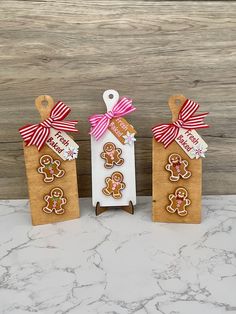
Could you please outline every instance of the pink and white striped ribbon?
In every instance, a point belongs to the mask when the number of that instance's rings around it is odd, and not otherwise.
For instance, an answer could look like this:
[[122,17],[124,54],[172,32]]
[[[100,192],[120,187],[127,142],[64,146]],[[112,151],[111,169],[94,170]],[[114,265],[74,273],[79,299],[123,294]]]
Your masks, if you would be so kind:
[[71,109],[66,105],[60,101],[52,108],[49,118],[45,120],[38,124],[28,125],[21,127],[19,131],[23,139],[27,146],[36,145],[39,151],[41,149],[48,138],[50,133],[50,129],[51,127],[55,129],[67,132],[79,132],[75,127],[78,121],[76,120],[61,121],[70,113]]
[[208,128],[209,126],[205,124],[203,120],[208,114],[208,112],[196,115],[193,114],[199,109],[199,104],[191,100],[187,99],[183,105],[179,113],[178,120],[171,124],[164,124],[158,125],[152,128],[153,135],[157,142],[162,142],[165,148],[169,146],[175,139],[178,136],[179,128],[189,129],[193,129]]
[[91,123],[91,127],[92,127],[91,131],[89,134],[94,136],[97,140],[105,133],[109,126],[110,122],[111,119],[121,117],[130,113],[136,110],[136,108],[132,106],[132,99],[129,99],[125,97],[122,97],[116,104],[111,111],[108,112],[104,114],[96,114],[89,117],[89,122]]

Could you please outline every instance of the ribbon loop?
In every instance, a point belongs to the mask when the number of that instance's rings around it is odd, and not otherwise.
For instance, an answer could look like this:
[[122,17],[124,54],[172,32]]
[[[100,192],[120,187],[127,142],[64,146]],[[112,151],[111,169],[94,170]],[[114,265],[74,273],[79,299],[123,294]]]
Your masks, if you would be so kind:
[[105,133],[109,126],[110,122],[111,119],[121,117],[132,112],[136,110],[136,109],[132,104],[132,99],[129,99],[125,97],[122,97],[116,104],[111,111],[109,111],[104,114],[96,114],[90,117],[89,120],[90,123],[92,128],[91,127],[91,131],[89,134],[94,136],[97,140]]
[[157,142],[162,142],[166,148],[173,142],[178,135],[180,128],[189,129],[209,128],[209,126],[203,122],[204,118],[208,115],[208,112],[202,113],[203,114],[194,115],[199,108],[199,104],[194,102],[191,100],[187,99],[184,103],[179,113],[178,120],[177,120],[171,124],[164,124],[158,125],[152,128],[153,135]]
[[23,139],[27,146],[36,145],[39,151],[42,148],[49,136],[51,127],[58,130],[70,132],[79,132],[75,127],[78,121],[74,120],[62,121],[70,112],[70,108],[62,102],[60,100],[53,108],[50,113],[50,117],[38,124],[31,125],[27,125],[19,129],[19,131]]

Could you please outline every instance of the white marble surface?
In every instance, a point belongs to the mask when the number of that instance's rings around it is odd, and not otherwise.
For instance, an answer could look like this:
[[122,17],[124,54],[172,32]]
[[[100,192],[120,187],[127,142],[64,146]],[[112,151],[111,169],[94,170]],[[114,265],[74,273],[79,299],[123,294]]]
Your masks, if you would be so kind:
[[57,224],[32,227],[31,225],[27,201],[0,201],[0,313],[36,313],[51,314],[74,313],[78,314],[97,313],[122,313],[193,314],[205,314],[236,313],[236,196],[214,196],[203,198],[203,222],[199,225],[163,224],[151,222],[151,197],[139,198],[134,217],[122,211],[109,211],[95,218],[90,199],[81,199],[82,218]]

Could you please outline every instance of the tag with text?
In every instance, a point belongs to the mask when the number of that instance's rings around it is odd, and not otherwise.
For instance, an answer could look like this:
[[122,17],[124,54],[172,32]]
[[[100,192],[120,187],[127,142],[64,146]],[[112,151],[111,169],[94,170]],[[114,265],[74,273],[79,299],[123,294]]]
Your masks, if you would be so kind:
[[205,152],[206,154],[208,146],[207,144],[198,133],[194,130],[189,130],[181,128],[180,127],[178,135],[175,140],[179,145],[191,159],[195,159],[194,158],[198,159],[202,157],[205,157]]
[[79,147],[71,137],[66,134],[68,133],[51,128],[50,130],[50,134],[46,142],[46,143],[53,151],[59,155],[61,159],[66,160],[72,160],[76,158],[77,158],[78,154]]
[[119,141],[123,144],[127,144],[131,145],[136,141],[135,136],[136,132],[137,133],[133,126],[127,122],[128,121],[121,117],[117,118],[113,118],[110,123],[108,129],[112,132],[114,136],[116,136]]

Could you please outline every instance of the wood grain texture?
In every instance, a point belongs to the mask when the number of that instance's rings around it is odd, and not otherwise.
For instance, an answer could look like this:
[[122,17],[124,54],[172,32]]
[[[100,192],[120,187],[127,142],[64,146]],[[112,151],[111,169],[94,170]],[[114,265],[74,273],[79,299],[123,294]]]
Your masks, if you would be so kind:
[[[201,210],[202,188],[202,159],[195,159],[191,160],[186,153],[184,153],[182,149],[175,141],[172,143],[165,149],[162,143],[158,143],[153,137],[152,144],[152,167],[153,171],[152,176],[152,187],[153,191],[152,206],[152,220],[155,222],[167,222],[190,223],[201,223]],[[169,156],[174,153],[178,155],[188,163],[187,170],[191,172],[191,176],[187,179],[183,179],[183,177],[179,177],[178,181],[170,181],[170,172],[166,170],[166,166],[169,161]],[[170,199],[170,195],[175,195],[177,189],[184,188],[190,203],[185,209],[183,206],[182,210],[187,210],[187,215],[183,216],[178,214],[178,208],[175,213],[167,211],[167,206],[173,203]],[[178,119],[179,112],[186,99],[183,95],[176,95],[169,98],[168,103],[172,116],[172,123]]]
[[[39,153],[35,146],[28,147],[24,146],[24,152],[26,167],[26,172],[28,180],[28,189],[32,220],[32,224],[35,225],[57,222],[79,218],[80,212],[78,200],[79,200],[78,194],[77,181],[76,164],[74,160],[70,161],[71,162],[61,160],[56,153],[51,150],[48,146],[43,147]],[[42,155],[50,155],[55,160],[60,160],[61,164],[59,167],[65,171],[65,175],[61,178],[56,178],[52,183],[45,183],[43,180],[43,175],[38,173],[37,169],[40,165],[39,160]],[[66,203],[61,207],[65,210],[63,214],[56,214],[54,210],[50,213],[45,213],[43,209],[49,203],[45,200],[45,196],[53,197],[52,192],[56,187],[63,191],[62,197],[66,199]]]
[[[54,151],[45,144],[39,152],[36,146],[30,146],[28,147],[23,144],[24,155],[27,179],[29,199],[31,211],[32,223],[34,225],[44,224],[63,221],[78,218],[80,215],[78,190],[77,181],[76,160],[66,161],[62,160]],[[39,167],[45,166],[40,160],[46,156],[50,156],[54,162],[56,160],[60,162],[60,170],[64,170],[64,175],[60,177],[56,177],[50,182],[45,182],[43,173],[38,172]],[[51,97],[43,95],[36,98],[35,102],[36,108],[40,114],[42,120],[47,119],[55,103]],[[54,197],[53,192],[56,188],[59,192],[59,196],[65,200],[64,204],[57,209],[63,210],[63,213],[57,214],[56,209],[51,206],[55,200],[54,198],[51,205],[45,198],[46,197],[50,198]],[[46,106],[41,104],[46,100]],[[48,213],[48,208],[53,211]],[[46,213],[45,210],[46,206],[48,207]]]
[[151,126],[171,120],[171,116],[166,105],[169,95],[181,93],[199,102],[202,110],[212,112],[207,120],[212,128],[200,132],[209,145],[209,153],[203,164],[203,194],[236,194],[236,78],[235,74],[236,54],[236,2],[221,1],[217,2],[205,1],[104,1],[50,0],[38,1],[2,0],[0,4],[0,35],[1,39],[0,52],[0,198],[20,198],[27,197],[23,153],[18,128],[29,122],[36,123],[39,119],[32,103],[39,94],[51,94],[55,100],[61,99],[72,107],[71,119],[79,117],[80,134],[77,138],[80,145],[80,157],[78,163],[80,178],[80,196],[90,195],[90,157],[87,116],[95,112],[103,112],[102,93],[105,89],[115,88],[123,95],[132,97],[137,108],[136,112],[129,117],[129,121],[134,125],[138,132],[138,140],[136,148],[137,166],[137,188],[140,195],[151,194]]

